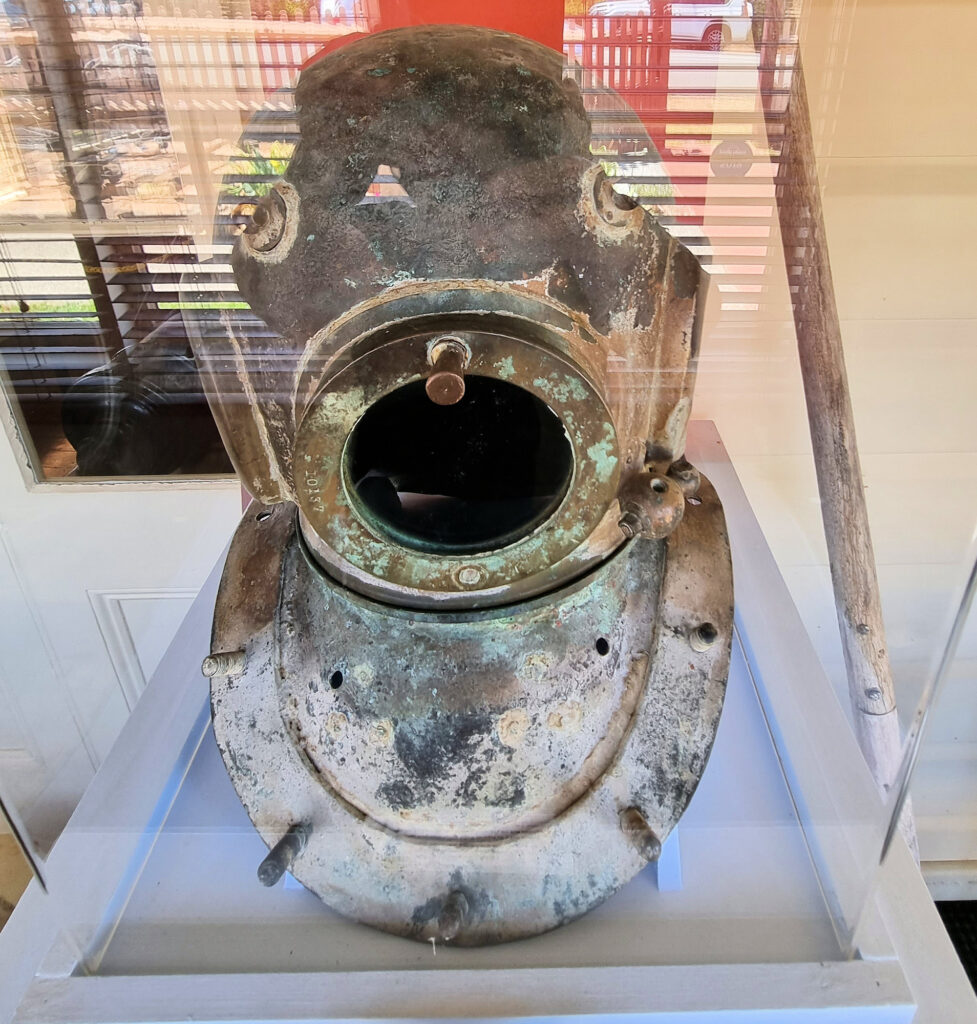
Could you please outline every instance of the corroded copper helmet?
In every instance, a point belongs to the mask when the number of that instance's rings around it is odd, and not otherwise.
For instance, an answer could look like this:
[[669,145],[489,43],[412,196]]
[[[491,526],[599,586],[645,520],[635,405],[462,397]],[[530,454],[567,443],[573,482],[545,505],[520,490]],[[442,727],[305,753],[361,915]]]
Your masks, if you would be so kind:
[[713,490],[682,457],[694,376],[697,263],[688,250],[611,182],[589,151],[591,131],[579,89],[554,51],[507,33],[451,26],[395,30],[352,42],[303,71],[297,92],[299,142],[284,178],[259,203],[232,256],[238,288],[267,329],[199,339],[195,348],[228,449],[255,499],[234,538],[221,586],[209,659],[215,733],[236,789],[271,851],[259,873],[273,883],[286,868],[339,912],[397,934],[473,945],[541,933],[583,913],[627,882],[657,851],[688,803],[705,766],[722,706],[732,625],[732,576],[722,511]]

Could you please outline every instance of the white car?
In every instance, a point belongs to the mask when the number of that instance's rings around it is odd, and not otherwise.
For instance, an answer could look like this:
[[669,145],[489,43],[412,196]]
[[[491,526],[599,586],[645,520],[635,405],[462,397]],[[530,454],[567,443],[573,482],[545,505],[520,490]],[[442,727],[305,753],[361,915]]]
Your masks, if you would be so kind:
[[[746,41],[750,36],[754,5],[748,0],[699,0],[694,2],[665,5],[666,12],[670,9],[672,40],[700,43],[713,50],[720,50],[724,43]],[[605,0],[592,6],[587,13],[591,18],[648,17],[651,13],[650,0]]]

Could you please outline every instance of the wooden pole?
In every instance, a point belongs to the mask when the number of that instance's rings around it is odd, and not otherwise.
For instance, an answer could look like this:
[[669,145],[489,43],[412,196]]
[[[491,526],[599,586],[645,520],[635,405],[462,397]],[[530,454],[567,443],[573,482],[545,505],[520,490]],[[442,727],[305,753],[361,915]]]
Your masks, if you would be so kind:
[[[828,253],[805,82],[799,52],[793,64],[788,105],[785,114],[783,150],[777,177],[778,212],[788,277],[836,608],[859,744],[880,790],[886,795],[896,778],[901,761],[902,747],[853,418],[839,320]],[[918,860],[911,811],[904,813],[902,832]],[[766,37],[761,50],[762,60],[775,60],[777,49]],[[784,20],[775,16],[764,27],[779,32]]]

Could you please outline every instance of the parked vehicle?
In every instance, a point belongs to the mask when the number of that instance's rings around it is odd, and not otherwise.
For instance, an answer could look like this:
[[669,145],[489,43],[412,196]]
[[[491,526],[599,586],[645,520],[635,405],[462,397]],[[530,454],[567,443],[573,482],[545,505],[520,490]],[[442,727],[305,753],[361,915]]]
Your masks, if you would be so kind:
[[[700,0],[690,3],[673,3],[664,6],[671,16],[671,37],[673,41],[701,44],[712,50],[720,50],[724,44],[746,42],[751,36],[753,5],[749,0]],[[588,15],[595,18],[648,17],[652,14],[650,0],[604,0],[590,7]]]

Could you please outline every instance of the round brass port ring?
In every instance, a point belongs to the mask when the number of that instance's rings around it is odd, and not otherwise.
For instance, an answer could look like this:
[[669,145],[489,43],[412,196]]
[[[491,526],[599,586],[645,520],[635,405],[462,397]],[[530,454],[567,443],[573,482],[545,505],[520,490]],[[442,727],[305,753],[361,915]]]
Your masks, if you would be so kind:
[[[303,536],[319,563],[343,583],[377,598],[415,606],[504,604],[559,583],[562,563],[590,539],[616,502],[620,471],[617,438],[611,414],[593,381],[567,357],[539,341],[516,337],[484,324],[459,325],[457,316],[441,325],[426,317],[412,332],[410,323],[401,323],[401,336],[369,347],[359,342],[356,354],[326,379],[310,403],[298,431],[294,459],[294,475]],[[462,338],[472,351],[465,380],[489,379],[498,389],[521,388],[557,418],[573,461],[566,484],[540,520],[487,550],[424,550],[372,515],[357,497],[355,482],[350,477],[349,440],[365,416],[384,398],[412,385],[421,388],[430,371],[429,343],[447,331]]]

